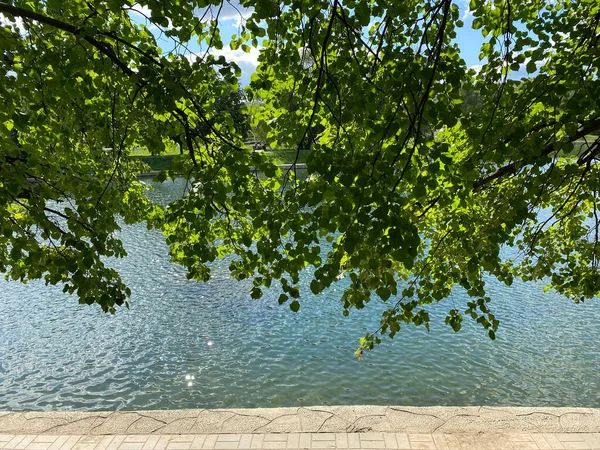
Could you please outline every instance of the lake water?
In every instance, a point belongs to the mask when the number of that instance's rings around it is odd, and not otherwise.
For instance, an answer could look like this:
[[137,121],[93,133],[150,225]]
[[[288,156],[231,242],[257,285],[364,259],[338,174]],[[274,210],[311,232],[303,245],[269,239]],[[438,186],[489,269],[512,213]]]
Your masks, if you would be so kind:
[[[257,407],[339,404],[571,406],[600,407],[600,306],[596,300],[577,305],[560,296],[542,291],[542,285],[517,283],[510,288],[490,282],[493,311],[501,321],[496,341],[490,341],[482,330],[465,317],[462,331],[456,335],[442,321],[453,302],[461,308],[466,297],[460,292],[430,309],[432,317],[431,333],[411,326],[368,353],[359,364],[353,354],[364,332],[376,330],[382,307],[376,302],[343,318],[340,300],[343,284],[315,297],[305,287],[299,314],[277,304],[278,291],[273,289],[257,302],[249,297],[251,282],[230,281],[225,263],[216,264],[210,283],[187,281],[184,269],[168,261],[167,248],[160,233],[147,231],[143,225],[125,227],[121,235],[130,256],[115,263],[132,290],[131,310],[122,309],[114,316],[104,314],[97,308],[77,304],[76,298],[62,294],[61,289],[33,281],[27,285],[0,280],[0,410],[108,410]],[[156,186],[155,198],[162,201],[181,194],[184,185],[179,181]],[[311,277],[308,271],[303,281],[306,287]]]

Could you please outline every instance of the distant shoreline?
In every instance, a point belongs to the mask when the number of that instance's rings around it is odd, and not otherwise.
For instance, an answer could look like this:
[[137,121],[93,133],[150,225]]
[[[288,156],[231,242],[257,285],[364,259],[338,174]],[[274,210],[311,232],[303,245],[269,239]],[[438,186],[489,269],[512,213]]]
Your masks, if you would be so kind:
[[[307,169],[307,167],[306,163],[296,163],[295,165],[293,164],[278,164],[277,167],[286,170],[292,169],[295,166],[296,169],[303,170]],[[156,170],[146,173],[138,174],[137,177],[140,178],[148,178],[157,176],[161,171]],[[256,169],[252,167],[250,167],[251,171],[256,171]]]

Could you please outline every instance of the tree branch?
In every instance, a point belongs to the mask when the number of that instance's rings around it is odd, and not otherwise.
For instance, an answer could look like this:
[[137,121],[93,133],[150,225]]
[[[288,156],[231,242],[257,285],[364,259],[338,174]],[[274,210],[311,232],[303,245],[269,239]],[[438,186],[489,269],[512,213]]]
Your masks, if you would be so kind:
[[[529,164],[525,162],[526,161],[522,159],[510,163],[483,177],[473,183],[473,189],[478,191],[482,189],[491,182],[506,175],[515,173],[522,167]],[[559,144],[562,144],[576,141],[596,131],[600,130],[600,117],[597,117],[583,124],[575,134],[567,139],[559,142]],[[556,150],[557,142],[546,146],[540,157],[546,156]],[[577,163],[581,165],[589,160],[588,158],[582,159],[580,158]],[[587,156],[594,156],[598,153],[596,151]]]
[[106,56],[116,65],[120,68],[122,72],[129,76],[134,74],[133,70],[120,60],[118,58],[110,46],[106,43],[98,40],[88,35],[83,34],[84,29],[39,13],[29,10],[0,2],[0,13],[6,13],[14,16],[32,20],[70,33],[77,37],[81,37]]

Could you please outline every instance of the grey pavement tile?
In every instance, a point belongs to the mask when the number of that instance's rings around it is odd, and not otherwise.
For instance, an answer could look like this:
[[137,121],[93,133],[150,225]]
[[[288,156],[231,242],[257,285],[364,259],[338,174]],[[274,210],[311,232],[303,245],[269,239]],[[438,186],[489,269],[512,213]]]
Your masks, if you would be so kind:
[[48,450],[52,443],[46,442],[31,442],[26,448],[26,450]]
[[[118,448],[120,450],[142,450],[144,443],[142,442],[122,442]],[[87,449],[80,449],[83,450],[89,450]],[[75,449],[73,450],[77,450],[79,449]]]
[[64,436],[58,436],[56,440],[52,443],[48,450],[60,450],[63,445],[65,444],[69,437],[70,436],[66,436],[62,435]]
[[190,447],[190,450],[201,450],[203,447],[204,442],[206,437],[205,435],[196,435],[193,440]]
[[411,449],[433,450],[437,450],[437,448],[435,442],[431,441],[432,442],[422,441],[411,442]]
[[398,449],[404,450],[406,449],[410,449],[410,442],[408,436],[408,434],[402,433],[395,433],[396,439],[396,441],[398,445]]
[[563,441],[563,444],[567,450],[592,450],[592,447],[588,445],[585,441]]
[[36,436],[34,435],[28,435],[18,443],[14,448],[16,450],[23,450],[34,440]]
[[518,441],[514,442],[511,442],[512,446],[514,450],[539,450],[539,448],[535,442],[531,441]]
[[312,440],[313,442],[322,441],[336,441],[337,438],[335,433],[312,433]]
[[[142,448],[142,450],[154,450],[160,438],[160,435],[149,435]],[[98,447],[96,450],[100,450]]]
[[71,435],[60,448],[60,450],[71,450],[79,440],[82,436],[76,435]]
[[22,440],[26,438],[26,435],[14,435],[12,439],[5,444],[3,448],[5,449],[12,450],[16,448],[16,444],[17,446]]
[[253,435],[251,444],[250,448],[253,449],[261,449],[264,441],[264,435],[256,434],[257,435]]
[[439,433],[434,433],[436,434],[432,434],[432,436],[437,448],[437,450],[449,450],[449,446],[445,436],[443,434]]
[[217,442],[214,447],[215,450],[237,450],[238,448],[239,442],[237,441],[217,441]]
[[207,435],[203,444],[203,449],[213,449],[215,444],[216,444],[218,435],[212,434],[208,435]]
[[288,435],[286,448],[289,449],[297,449],[299,448],[299,444],[300,436],[298,433],[290,433]]
[[300,433],[299,438],[299,449],[310,449],[311,447],[311,434],[309,433]]
[[39,435],[37,436],[36,436],[33,442],[36,442],[53,443],[60,437],[56,435]]
[[125,435],[115,435],[111,442],[108,445],[106,450],[117,450],[126,437]]
[[433,442],[433,436],[430,434],[409,434],[409,439],[411,443],[414,442]]

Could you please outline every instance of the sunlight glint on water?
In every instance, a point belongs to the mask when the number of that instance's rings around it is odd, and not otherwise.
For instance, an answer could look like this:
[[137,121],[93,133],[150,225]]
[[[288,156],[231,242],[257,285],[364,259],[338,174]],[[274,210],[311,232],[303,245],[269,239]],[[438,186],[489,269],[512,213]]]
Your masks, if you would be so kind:
[[[339,301],[343,286],[336,286],[316,298],[305,288],[299,314],[277,304],[278,291],[272,289],[259,301],[250,300],[251,281],[241,283],[228,279],[227,264],[216,264],[211,281],[207,285],[186,280],[184,269],[169,262],[163,236],[140,225],[125,227],[122,236],[130,256],[115,263],[133,292],[130,310],[122,309],[115,316],[105,315],[98,308],[78,305],[75,298],[62,294],[61,289],[35,282],[25,285],[0,280],[0,410],[90,410],[187,408],[259,407],[336,404],[600,406],[600,306],[596,300],[578,306],[555,294],[543,293],[541,285],[516,283],[510,288],[494,282],[489,285],[494,312],[502,322],[495,343],[466,318],[462,332],[456,335],[442,322],[453,302],[459,306],[466,300],[460,292],[432,309],[432,332],[411,328],[403,330],[392,342],[386,342],[357,363],[353,354],[362,335],[377,328],[381,306],[374,303],[344,319]],[[182,182],[160,184],[155,195],[160,201],[182,194]]]

